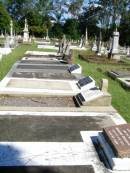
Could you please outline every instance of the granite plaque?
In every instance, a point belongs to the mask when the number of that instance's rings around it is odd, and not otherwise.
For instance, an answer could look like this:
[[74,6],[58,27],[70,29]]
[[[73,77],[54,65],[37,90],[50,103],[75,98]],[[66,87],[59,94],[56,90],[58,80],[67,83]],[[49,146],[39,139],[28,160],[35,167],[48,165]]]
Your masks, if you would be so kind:
[[125,124],[121,125],[118,125],[110,127],[108,127],[103,129],[103,133],[106,138],[108,142],[111,146],[113,150],[117,157],[122,158],[130,158],[130,124]]

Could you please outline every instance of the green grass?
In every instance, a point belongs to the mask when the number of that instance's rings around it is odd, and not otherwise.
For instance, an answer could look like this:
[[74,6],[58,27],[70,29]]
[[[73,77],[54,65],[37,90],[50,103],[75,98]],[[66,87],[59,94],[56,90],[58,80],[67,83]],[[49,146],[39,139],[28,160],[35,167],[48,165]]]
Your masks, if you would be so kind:
[[2,61],[0,61],[0,80],[4,79],[3,78],[8,72],[12,66],[15,62],[23,57],[25,52],[28,50],[32,50],[35,49],[35,45],[26,45],[22,44],[20,45],[16,48],[9,54],[7,56],[3,56]]
[[[113,65],[105,64],[107,65],[101,64],[87,63],[87,62],[80,59],[79,60],[78,53],[79,52],[74,52],[75,62],[76,63],[81,64],[81,65],[83,68],[83,74],[86,76],[90,75],[91,76],[95,79],[98,85],[100,84],[101,80],[101,79],[105,78],[109,80],[109,92],[111,93],[112,97],[112,104],[114,108],[116,108],[119,113],[129,122],[130,122],[130,91],[123,89],[119,82],[116,82],[118,81],[112,79],[107,76],[106,71],[117,68],[121,68],[123,66],[119,65]],[[99,69],[100,67],[101,71],[97,70],[98,67]],[[87,55],[87,52],[86,53]]]
[[32,51],[38,51],[55,52],[55,50],[53,49],[38,49],[36,44],[31,44],[33,45],[27,44],[22,44],[20,45],[11,52],[13,53],[8,54],[10,55],[4,56],[3,57],[2,61],[0,61],[0,80],[2,80],[7,73],[8,73],[12,66],[16,61],[21,59],[24,55],[25,52],[29,50]]

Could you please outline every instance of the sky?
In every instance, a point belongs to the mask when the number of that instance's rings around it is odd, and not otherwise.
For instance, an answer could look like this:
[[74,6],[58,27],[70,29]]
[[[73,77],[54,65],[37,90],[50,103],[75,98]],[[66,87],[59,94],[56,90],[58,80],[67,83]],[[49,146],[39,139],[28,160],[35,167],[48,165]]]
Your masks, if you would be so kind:
[[90,0],[84,0],[84,6],[88,6],[87,5],[89,1]]

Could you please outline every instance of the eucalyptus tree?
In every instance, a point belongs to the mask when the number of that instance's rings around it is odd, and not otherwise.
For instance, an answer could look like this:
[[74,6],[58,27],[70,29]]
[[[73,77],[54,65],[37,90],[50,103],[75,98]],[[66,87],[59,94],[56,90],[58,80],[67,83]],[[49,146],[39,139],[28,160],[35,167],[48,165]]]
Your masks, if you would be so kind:
[[10,25],[11,16],[10,18],[9,14],[4,6],[2,2],[0,2],[0,31],[3,32],[7,31],[8,33],[10,26],[9,23]]
[[23,1],[19,0],[14,0],[16,1],[12,0],[5,0],[4,3],[5,6],[10,15],[14,20],[18,21],[24,16],[28,13],[28,11],[32,10],[33,8],[35,3],[34,2],[36,1],[30,0],[21,0]]
[[86,30],[86,26],[88,30],[88,36],[92,38],[96,38],[94,37],[98,35],[98,29],[97,24],[98,26],[98,20],[97,13],[99,12],[100,8],[97,6],[93,6],[95,5],[91,4],[88,6],[83,8],[83,12],[81,14],[78,18],[80,27],[81,35],[84,34],[85,34]]
[[68,10],[72,15],[74,18],[77,18],[80,14],[81,9],[83,5],[84,0],[73,0],[68,4],[70,5],[66,4],[68,5]]
[[130,3],[130,0],[106,0],[108,1],[104,0],[99,0],[97,3],[101,8],[100,14],[99,15],[103,16],[101,17],[103,21],[107,21],[106,22],[105,26],[110,27],[112,24],[113,26],[114,24],[115,28],[119,27],[120,23],[120,21],[122,17],[127,11],[129,7]]

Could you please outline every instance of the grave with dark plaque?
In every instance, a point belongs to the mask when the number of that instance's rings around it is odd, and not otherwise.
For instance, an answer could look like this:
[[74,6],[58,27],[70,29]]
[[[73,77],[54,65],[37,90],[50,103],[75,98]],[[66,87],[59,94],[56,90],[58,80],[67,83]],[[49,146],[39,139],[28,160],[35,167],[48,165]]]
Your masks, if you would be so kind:
[[116,156],[120,158],[130,158],[130,124],[125,124],[123,125],[119,125],[111,127],[105,128],[103,130],[103,134],[107,140]]
[[79,69],[81,67],[77,64],[75,64],[71,65],[68,69],[68,70],[70,73],[74,71],[75,70]]
[[95,81],[89,76],[85,77],[84,77],[79,80],[77,84],[77,85],[80,89],[84,88],[89,89],[95,87]]
[[116,78],[129,77],[130,76],[130,72],[128,71],[123,70],[125,71],[113,70],[111,71],[109,71],[108,74],[111,78],[116,79]]
[[103,129],[103,132],[99,132],[98,138],[99,146],[101,146],[101,152],[99,151],[103,157],[107,158],[107,162],[108,161],[110,166],[113,170],[124,171],[130,171],[130,124],[120,124],[122,125],[117,125],[109,127]]

